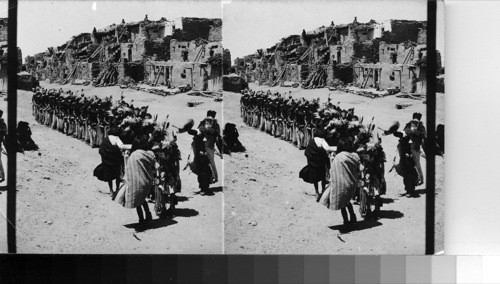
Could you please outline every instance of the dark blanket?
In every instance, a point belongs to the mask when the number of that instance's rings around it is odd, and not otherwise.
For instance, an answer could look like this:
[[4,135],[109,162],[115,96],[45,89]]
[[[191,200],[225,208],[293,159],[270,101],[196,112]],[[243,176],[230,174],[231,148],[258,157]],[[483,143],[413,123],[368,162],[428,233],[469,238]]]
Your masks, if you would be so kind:
[[245,152],[246,150],[245,148],[239,140],[239,138],[238,140],[239,134],[237,130],[236,125],[231,123],[226,123],[225,127],[223,131],[223,138],[226,148],[224,149],[229,151],[225,151],[225,153],[232,152]]
[[330,160],[327,153],[325,149],[318,147],[313,139],[311,139],[304,153],[307,159],[307,165],[300,172],[298,176],[308,183],[314,183],[325,180],[327,171],[330,167]]
[[37,150],[39,149],[37,145],[33,140],[31,137],[32,133],[28,123],[23,121],[19,121],[17,129],[18,133],[18,139],[20,147],[24,150]]
[[104,181],[111,181],[120,177],[121,170],[123,162],[123,157],[120,150],[118,146],[112,144],[107,136],[103,141],[100,147],[99,152],[101,156],[102,163],[94,169],[94,174],[99,180]]

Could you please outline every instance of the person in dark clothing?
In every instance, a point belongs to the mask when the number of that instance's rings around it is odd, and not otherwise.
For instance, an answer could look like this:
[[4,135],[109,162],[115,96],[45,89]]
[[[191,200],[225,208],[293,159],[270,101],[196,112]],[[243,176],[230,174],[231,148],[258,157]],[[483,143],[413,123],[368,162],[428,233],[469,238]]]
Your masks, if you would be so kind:
[[[109,132],[107,137],[104,138],[99,150],[99,154],[101,155],[101,164],[94,169],[94,174],[99,180],[107,182],[110,190],[110,196],[114,199],[120,187],[121,174],[124,161],[121,150],[131,150],[131,145],[123,144],[119,137],[121,130],[117,127],[112,127]],[[116,189],[113,191],[112,183],[114,179],[116,183]]]
[[415,189],[418,182],[419,178],[417,170],[415,166],[415,162],[412,155],[412,146],[410,142],[411,138],[408,136],[404,136],[403,132],[394,132],[394,136],[399,138],[398,148],[399,154],[399,164],[395,166],[397,173],[403,177],[403,181],[407,197],[412,197],[416,195]]
[[194,136],[193,139],[192,146],[194,154],[194,159],[192,164],[191,162],[191,170],[196,174],[201,194],[209,194],[209,188],[212,178],[212,169],[210,165],[210,161],[204,141],[205,137],[200,130],[196,129],[191,129],[187,131],[187,133]]
[[324,191],[328,177],[327,173],[330,168],[330,161],[328,153],[336,151],[336,147],[329,146],[325,140],[326,132],[322,129],[315,130],[314,137],[310,141],[304,153],[307,159],[307,165],[300,171],[299,175],[305,182],[313,184],[315,189],[317,201],[320,199],[321,195],[318,189],[318,183],[321,182],[322,186],[322,192]]
[[224,149],[224,153],[230,154],[232,152],[245,152],[246,150],[245,148],[239,140],[239,138],[238,140],[239,134],[235,124],[230,123],[226,123],[225,127],[223,131],[223,141],[225,146]]
[[32,133],[28,123],[24,121],[19,121],[18,123],[17,132],[18,140],[20,144],[21,147],[25,150],[37,150],[39,149],[37,145],[33,140],[31,137]]

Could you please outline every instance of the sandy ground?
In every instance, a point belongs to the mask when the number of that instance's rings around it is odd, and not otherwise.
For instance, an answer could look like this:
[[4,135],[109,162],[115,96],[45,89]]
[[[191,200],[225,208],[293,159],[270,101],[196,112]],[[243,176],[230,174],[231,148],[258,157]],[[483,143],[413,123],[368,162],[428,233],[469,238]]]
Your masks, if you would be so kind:
[[[135,227],[138,221],[137,212],[122,207],[109,198],[107,184],[93,177],[93,169],[101,162],[97,147],[93,149],[84,142],[38,124],[33,118],[31,110],[31,92],[18,91],[18,119],[29,122],[33,133],[32,137],[39,146],[41,150],[18,155],[17,172],[17,244],[19,253],[144,253],[151,254],[192,253],[214,254],[223,253],[223,227],[222,220],[223,196],[221,182],[214,185],[215,193],[211,196],[203,196],[196,194],[199,190],[195,175],[186,170],[181,172],[182,188],[174,220],[160,221],[154,214],[150,229],[142,232],[136,232]],[[207,98],[189,96],[185,94],[164,97],[128,89],[123,90],[118,87],[94,88],[90,86],[62,86],[62,89],[85,90],[85,95],[96,95],[100,96],[113,95],[114,99],[118,99],[122,91],[127,101],[134,100],[134,106],[149,105],[149,113],[159,114],[159,121],[170,113],[170,121],[175,125],[181,126],[190,117],[197,123],[206,116],[206,110],[213,109],[221,116],[222,104]],[[178,142],[182,155],[181,167],[184,167],[192,139],[187,133],[178,136]],[[0,221],[0,252],[6,252],[5,220]],[[0,212],[4,217],[6,192],[1,192],[0,197]],[[201,105],[191,108],[187,106],[187,101],[203,101]],[[219,177],[222,181],[222,161],[217,157]],[[0,109],[6,109],[6,103],[2,99]],[[61,86],[42,84],[46,87],[61,87]],[[149,204],[152,211],[155,204]]]
[[[90,148],[87,144],[35,123],[31,113],[31,92],[18,91],[18,119],[30,122],[34,139],[42,150],[18,155],[18,174],[17,223],[18,251],[22,253],[223,253],[223,243],[225,253],[259,254],[266,253],[297,254],[423,254],[425,239],[425,184],[419,187],[421,198],[407,198],[401,195],[404,191],[401,177],[387,172],[388,191],[382,211],[382,218],[376,222],[360,222],[351,232],[340,232],[341,217],[339,212],[331,211],[315,202],[313,187],[298,178],[298,172],[307,163],[303,153],[290,144],[244,125],[239,114],[239,94],[224,93],[224,116],[220,124],[232,122],[237,124],[241,141],[247,148],[247,153],[234,153],[224,158],[224,195],[220,183],[213,186],[218,189],[213,197],[196,195],[198,190],[195,175],[182,171],[183,188],[176,216],[171,222],[153,221],[151,229],[140,233],[134,230],[137,220],[135,210],[128,210],[111,201],[107,194],[107,185],[92,176],[93,169],[100,161],[97,149]],[[291,91],[294,97],[320,98],[325,101],[330,92],[334,102],[340,102],[343,108],[355,107],[357,114],[370,118],[375,115],[375,123],[384,128],[396,119],[405,124],[415,110],[425,114],[425,105],[420,101],[390,97],[374,99],[322,89],[308,90],[274,87],[275,91]],[[169,112],[172,123],[180,125],[190,118],[200,121],[208,109],[216,109],[220,118],[222,105],[209,99],[181,94],[165,98],[147,93],[120,89],[116,87],[98,88],[64,85],[64,89],[84,89],[87,95],[112,95],[117,99],[122,91],[127,100],[133,99],[135,105],[150,105],[150,112],[165,115]],[[444,158],[436,157],[436,251],[443,250],[444,178]],[[389,162],[396,153],[397,138],[384,136],[383,143]],[[190,147],[191,136],[183,134],[178,137],[184,164]],[[0,252],[6,252],[6,219],[0,217]],[[444,95],[438,94],[437,123],[444,123]],[[3,189],[4,183],[0,185],[0,215],[5,216],[6,193]],[[409,103],[413,105],[403,110],[395,109],[395,103]],[[187,101],[201,101],[205,103],[193,108],[187,107]],[[222,179],[222,161],[217,158],[219,174]],[[6,102],[0,99],[0,109],[6,109]],[[4,155],[2,159],[5,167],[7,161]],[[258,86],[250,86],[255,89],[266,89]]]
[[[408,198],[403,196],[404,190],[402,178],[392,173],[386,173],[388,190],[385,196],[380,221],[361,221],[350,232],[340,231],[342,220],[340,212],[330,210],[315,202],[313,186],[302,181],[297,174],[306,163],[304,153],[289,143],[247,126],[242,122],[239,109],[240,94],[227,92],[224,96],[224,121],[236,123],[240,136],[240,140],[247,149],[247,153],[236,153],[225,159],[225,252],[231,254],[425,254],[425,184],[417,188],[420,193],[420,198]],[[354,108],[357,115],[365,117],[365,121],[375,115],[375,123],[382,128],[387,127],[396,119],[403,125],[410,120],[413,112],[421,112],[425,121],[426,105],[421,101],[397,98],[393,96],[375,99],[339,92],[332,92],[325,89],[308,90],[279,87],[273,87],[271,91],[290,92],[293,97],[319,98],[324,102],[330,93],[334,103],[339,102],[342,108]],[[436,251],[443,251],[443,225],[444,203],[443,188],[444,180],[444,157],[436,157]],[[384,138],[382,143],[387,155],[386,171],[390,169],[393,159],[396,154],[397,138],[390,136]],[[444,94],[438,94],[437,123],[444,123]],[[396,103],[408,103],[413,105],[400,111],[395,108]],[[251,85],[251,89],[266,90],[270,87]],[[359,208],[355,205],[355,211],[360,221]],[[426,159],[422,159],[424,174]]]

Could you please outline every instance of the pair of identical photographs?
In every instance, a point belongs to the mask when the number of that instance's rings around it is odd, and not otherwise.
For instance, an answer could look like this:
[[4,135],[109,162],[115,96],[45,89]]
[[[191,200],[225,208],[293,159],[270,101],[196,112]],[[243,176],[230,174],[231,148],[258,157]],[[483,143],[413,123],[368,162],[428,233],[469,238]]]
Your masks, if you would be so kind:
[[[443,251],[444,89],[443,3],[437,3],[437,68],[436,121],[440,154],[436,156],[435,177],[426,177],[425,133],[427,74],[427,1],[315,1],[309,2],[289,1],[177,2],[173,1],[131,2],[20,2],[18,9],[19,82],[17,117],[28,125],[18,127],[21,152],[17,158],[17,251],[21,253],[189,254],[425,254],[426,180],[435,178],[435,251]],[[7,252],[6,191],[1,191],[0,251]],[[163,133],[153,156],[138,148],[141,134],[152,136]],[[119,143],[113,137],[120,137],[126,145],[133,144],[134,151],[126,155],[123,169],[112,161]],[[124,179],[119,187],[106,181],[118,176]],[[3,20],[4,43],[8,20]],[[1,100],[0,109],[6,110],[6,100]],[[1,158],[6,172],[6,155]]]

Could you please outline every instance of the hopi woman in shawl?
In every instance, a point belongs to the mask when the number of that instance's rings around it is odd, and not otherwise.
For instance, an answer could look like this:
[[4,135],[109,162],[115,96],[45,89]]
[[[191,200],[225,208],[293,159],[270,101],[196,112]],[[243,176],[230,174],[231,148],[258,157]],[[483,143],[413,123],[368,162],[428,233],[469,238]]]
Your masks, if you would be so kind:
[[[132,151],[126,162],[125,169],[124,183],[120,189],[116,197],[116,202],[129,209],[136,208],[140,224],[142,224],[153,219],[147,203],[146,199],[154,185],[155,169],[156,162],[154,153],[151,151],[147,136],[142,135],[135,138],[132,145]],[[144,209],[145,217],[141,208],[142,207]]]
[[[121,173],[124,161],[121,150],[131,150],[131,144],[124,144],[120,138],[121,130],[117,127],[112,127],[109,132],[107,137],[104,138],[99,150],[99,154],[101,155],[101,164],[94,169],[94,174],[99,180],[108,182],[111,198],[115,197],[120,187]],[[115,180],[116,185],[115,190],[113,190],[113,180]]]
[[[344,226],[357,221],[350,199],[351,200],[359,186],[360,168],[360,159],[357,153],[353,152],[355,148],[352,139],[343,138],[338,141],[337,150],[338,154],[333,158],[331,158],[330,181],[320,199],[320,203],[332,210],[340,210],[343,218]],[[350,218],[348,218],[347,210],[349,212]]]
[[328,153],[336,151],[336,147],[329,146],[325,139],[326,132],[322,129],[319,129],[314,132],[314,137],[310,141],[304,153],[307,159],[307,165],[300,171],[299,175],[305,182],[313,184],[315,189],[317,201],[319,200],[321,195],[318,189],[318,183],[321,182],[323,192],[325,189],[328,177],[328,172],[330,168],[330,161]]

